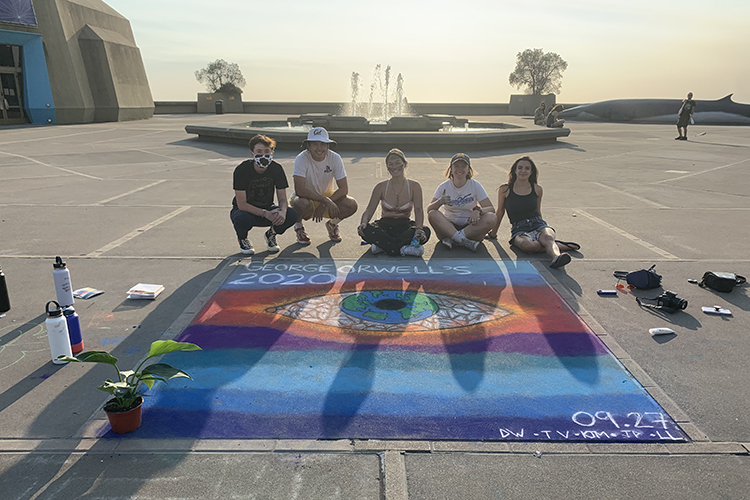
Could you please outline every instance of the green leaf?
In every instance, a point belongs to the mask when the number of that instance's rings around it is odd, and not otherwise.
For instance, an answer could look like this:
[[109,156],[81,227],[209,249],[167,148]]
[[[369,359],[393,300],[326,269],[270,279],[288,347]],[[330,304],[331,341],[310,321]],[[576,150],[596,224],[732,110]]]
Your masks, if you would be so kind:
[[142,372],[143,375],[152,375],[159,378],[168,379],[176,378],[180,377],[192,379],[189,374],[183,371],[164,363],[156,363],[145,368]]
[[159,377],[158,377],[148,374],[144,374],[141,380],[149,389],[151,389],[156,381],[162,381],[166,383],[168,381],[163,378]]
[[96,388],[98,389],[108,393],[114,396],[114,390],[115,388],[106,383]]
[[114,357],[108,353],[103,351],[88,351],[79,354],[75,357],[76,361],[85,362],[103,363],[108,364],[115,366],[119,359]]
[[153,357],[171,352],[182,351],[190,351],[201,350],[201,348],[194,344],[186,342],[178,342],[170,340],[163,341],[159,340],[152,343],[148,353],[148,358]]
[[115,397],[124,399],[134,397],[135,395],[132,387],[116,387],[113,393]]
[[135,390],[135,385],[133,384],[128,384],[128,383],[124,381],[122,382],[113,382],[105,384],[114,387],[117,391],[125,389],[126,390],[130,391]]

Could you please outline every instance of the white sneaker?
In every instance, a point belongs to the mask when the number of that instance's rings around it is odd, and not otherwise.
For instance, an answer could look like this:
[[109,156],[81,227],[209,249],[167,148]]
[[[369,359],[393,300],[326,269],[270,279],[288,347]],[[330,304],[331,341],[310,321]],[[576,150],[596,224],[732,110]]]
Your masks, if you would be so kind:
[[461,245],[469,249],[473,252],[476,252],[480,242],[466,238],[460,242]]
[[267,244],[268,251],[271,253],[276,253],[280,251],[280,249],[276,242],[276,234],[272,226],[265,232],[265,237]]
[[342,241],[340,233],[338,224],[333,224],[331,220],[328,220],[325,224],[331,241],[338,242]]
[[246,238],[242,239],[238,238],[238,242],[241,250],[241,253],[247,255],[253,255],[254,253],[254,249],[248,238]]
[[468,238],[464,234],[463,230],[457,232],[451,237],[451,241],[460,245],[461,245],[465,246],[465,242]]
[[452,249],[453,247],[453,242],[451,238],[446,238],[440,241],[444,244],[444,245],[448,247],[448,249]]
[[406,245],[401,247],[400,252],[402,256],[412,256],[419,257],[423,255],[424,251],[424,247],[422,245],[416,246],[410,245]]
[[296,226],[296,224],[294,229],[296,234],[297,243],[306,246],[311,244],[311,241],[305,230],[305,229],[302,225]]
[[371,244],[371,253],[374,254],[384,253],[384,250],[376,245],[375,244]]

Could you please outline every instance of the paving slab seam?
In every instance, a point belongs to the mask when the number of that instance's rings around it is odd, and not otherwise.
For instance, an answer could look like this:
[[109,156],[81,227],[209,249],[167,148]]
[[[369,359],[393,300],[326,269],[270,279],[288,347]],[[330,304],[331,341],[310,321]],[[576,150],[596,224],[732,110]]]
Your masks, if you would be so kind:
[[645,204],[649,205],[658,209],[668,209],[672,208],[653,201],[629,192],[617,187],[609,186],[600,182],[593,182],[593,184],[609,190],[614,192],[620,194],[630,197]]
[[634,235],[587,212],[586,210],[578,209],[577,212],[606,228],[616,233],[649,250],[650,250],[666,259],[670,259],[672,261],[681,261],[682,259]]
[[516,454],[599,455],[750,455],[750,443],[729,442],[655,443],[576,443],[457,441],[413,441],[402,444],[391,442],[387,444],[376,442],[345,439],[333,441],[260,439],[256,440],[220,440],[101,438],[85,438],[81,439],[0,439],[0,454],[26,453],[49,454],[176,454],[192,453],[207,454],[232,453],[321,453],[344,454],[397,453],[429,453],[446,454],[465,453],[499,455]]
[[[184,204],[139,204],[117,205],[106,205],[110,199],[92,203],[67,204],[49,203],[7,203],[0,206],[11,207],[31,207],[54,208],[114,208],[181,208]],[[225,209],[226,205],[203,204],[205,205],[190,205],[191,208]],[[115,199],[133,193],[125,193],[112,198]],[[138,181],[138,179],[125,179],[128,181]],[[33,177],[34,181],[40,179],[39,177]]]
[[[85,255],[68,257],[71,259],[112,260],[223,260],[226,258],[226,254],[218,255],[205,256],[176,256],[154,255],[150,256],[136,255],[109,255],[91,256]],[[650,259],[636,258],[623,258],[614,260],[609,258],[585,258],[586,262],[608,263],[637,262],[641,263],[647,261],[651,263],[670,262],[678,262],[673,259],[668,259],[654,258]],[[705,263],[709,264],[728,263],[750,263],[750,259],[695,259],[686,258],[678,260],[681,263]],[[24,254],[0,254],[0,258],[9,259],[32,259],[39,260],[54,259],[56,255]],[[547,262],[542,259],[509,259],[514,262],[523,261],[534,262],[538,260],[540,263]],[[297,259],[301,261],[305,261],[305,259]],[[242,258],[239,255],[235,258]]]
[[[81,260],[138,260],[142,261],[149,260],[207,261],[222,261],[226,259],[226,255],[204,256],[130,256],[126,255],[122,256],[109,256],[101,255],[99,256],[71,256],[66,258],[66,261]],[[7,259],[54,260],[55,254],[45,255],[13,254],[0,254],[0,258]]]
[[381,466],[381,498],[385,500],[408,500],[406,467],[404,457],[404,453],[399,451],[386,451],[379,455]]
[[99,256],[139,236],[165,222],[177,216],[190,209],[190,206],[181,206],[181,207],[141,227],[136,229],[116,240],[88,254],[90,256]]
[[685,178],[697,176],[713,172],[719,170],[735,166],[750,161],[750,158],[746,158],[746,159],[731,163],[696,172],[694,172],[679,176],[668,179],[664,179],[659,181],[652,182],[649,184],[663,184],[665,183],[683,179]]

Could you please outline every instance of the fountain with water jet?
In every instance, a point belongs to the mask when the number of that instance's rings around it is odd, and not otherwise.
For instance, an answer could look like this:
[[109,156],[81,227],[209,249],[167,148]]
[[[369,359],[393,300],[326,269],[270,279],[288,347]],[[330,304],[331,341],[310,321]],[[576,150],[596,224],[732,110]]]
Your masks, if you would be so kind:
[[[351,72],[351,102],[347,105],[343,105],[340,114],[310,113],[288,118],[284,121],[256,121],[238,124],[232,127],[186,126],[186,131],[204,140],[230,142],[246,142],[256,134],[270,135],[276,140],[278,148],[298,149],[312,127],[321,126],[334,133],[339,149],[358,149],[399,147],[403,149],[411,147],[450,150],[491,149],[501,147],[554,142],[559,137],[569,136],[570,130],[566,128],[550,129],[537,127],[530,129],[505,123],[491,122],[473,122],[450,115],[414,115],[409,112],[404,95],[403,78],[400,72],[396,79],[396,98],[391,103],[388,99],[391,81],[391,67],[387,65],[383,79],[379,63],[374,69],[365,115],[357,116],[356,112],[365,105],[358,100],[363,83],[358,72]],[[376,89],[380,92],[380,102],[375,99]]]

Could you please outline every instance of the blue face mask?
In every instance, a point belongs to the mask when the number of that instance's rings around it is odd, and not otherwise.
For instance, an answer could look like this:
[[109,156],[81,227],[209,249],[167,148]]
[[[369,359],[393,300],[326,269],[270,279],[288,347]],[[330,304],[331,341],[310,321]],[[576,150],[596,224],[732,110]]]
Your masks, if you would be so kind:
[[273,154],[267,154],[265,155],[257,155],[253,158],[257,166],[262,169],[265,169],[269,167],[273,159]]

